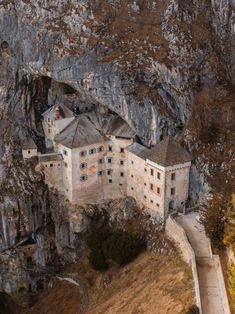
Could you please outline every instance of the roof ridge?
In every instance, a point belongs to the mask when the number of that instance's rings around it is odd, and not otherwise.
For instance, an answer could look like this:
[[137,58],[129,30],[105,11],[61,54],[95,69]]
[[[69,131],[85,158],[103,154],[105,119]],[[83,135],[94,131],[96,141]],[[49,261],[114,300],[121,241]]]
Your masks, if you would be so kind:
[[55,139],[56,141],[56,137],[60,135],[69,127],[74,123],[76,122],[77,117],[74,117],[74,118],[66,127],[62,129],[60,133],[56,134]]
[[72,141],[72,147],[73,149],[74,141],[77,131],[78,127],[78,120],[80,119],[76,119],[77,121],[77,123],[74,134]]

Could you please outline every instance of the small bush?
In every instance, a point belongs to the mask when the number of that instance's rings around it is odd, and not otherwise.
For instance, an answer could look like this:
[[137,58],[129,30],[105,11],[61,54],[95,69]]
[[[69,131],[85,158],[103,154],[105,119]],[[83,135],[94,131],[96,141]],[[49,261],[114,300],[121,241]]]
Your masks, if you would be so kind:
[[103,251],[106,258],[111,259],[116,263],[122,266],[126,264],[136,258],[139,253],[143,250],[144,246],[141,240],[137,237],[127,233],[125,232],[119,231],[115,233],[103,243]]
[[90,258],[90,262],[93,268],[97,270],[106,270],[109,265],[108,261],[112,261],[122,266],[133,260],[145,247],[142,241],[138,237],[123,231],[111,231],[107,229],[103,229],[94,231],[88,238],[88,246],[91,250]]
[[102,250],[93,250],[95,251],[91,251],[89,258],[90,263],[95,270],[103,271],[108,269],[109,266],[103,253]]
[[199,308],[195,305],[192,305],[192,307],[191,305],[185,314],[200,314]]
[[97,250],[102,249],[102,246],[105,241],[112,235],[112,232],[108,229],[97,229],[99,230],[94,230],[89,236],[87,242],[88,247],[93,251],[93,250]]

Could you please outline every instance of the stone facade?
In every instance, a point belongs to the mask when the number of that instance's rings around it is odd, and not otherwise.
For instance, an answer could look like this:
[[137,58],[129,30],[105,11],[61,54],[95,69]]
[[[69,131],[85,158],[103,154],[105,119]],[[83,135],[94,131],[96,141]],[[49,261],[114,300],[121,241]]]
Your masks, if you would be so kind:
[[[51,187],[55,188],[67,197],[71,204],[93,204],[108,200],[131,196],[136,200],[140,207],[146,207],[157,213],[162,217],[166,217],[170,211],[179,209],[183,210],[188,197],[189,181],[189,172],[191,163],[189,154],[172,138],[166,138],[152,149],[148,149],[134,141],[134,132],[122,119],[114,119],[106,129],[95,125],[87,114],[81,114],[76,117],[67,117],[65,108],[58,113],[59,108],[54,106],[43,115],[43,122],[45,133],[45,139],[52,141],[55,153],[39,155],[39,162],[38,169],[44,173],[46,183]],[[59,131],[55,121],[59,121],[65,127]],[[50,129],[48,133],[48,122]],[[52,111],[55,117],[53,118]]]

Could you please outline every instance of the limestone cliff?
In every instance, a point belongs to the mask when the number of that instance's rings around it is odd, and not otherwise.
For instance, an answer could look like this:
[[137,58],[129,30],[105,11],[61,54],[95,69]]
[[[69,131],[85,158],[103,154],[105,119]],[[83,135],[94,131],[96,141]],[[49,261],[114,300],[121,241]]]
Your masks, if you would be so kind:
[[[44,265],[49,263],[63,251],[63,243],[72,229],[73,235],[78,231],[69,224],[65,206],[58,209],[59,216],[54,215],[55,204],[60,207],[54,197],[50,197],[41,177],[35,173],[31,164],[22,161],[20,145],[20,141],[30,134],[34,139],[40,149],[44,150],[43,135],[40,121],[42,112],[57,100],[63,101],[75,111],[87,107],[108,109],[122,117],[136,129],[140,141],[147,145],[157,143],[165,130],[183,140],[196,157],[195,166],[192,172],[191,199],[196,202],[208,185],[213,188],[225,187],[226,192],[230,193],[233,178],[233,170],[231,166],[234,110],[234,72],[235,4],[234,0],[103,0],[36,1],[28,0],[1,0],[0,5],[0,182],[0,249],[6,249],[31,232],[37,232],[39,246],[38,253],[38,263]],[[16,286],[10,281],[7,291],[16,291]],[[221,175],[222,184],[215,180]],[[3,279],[2,285],[5,290],[6,286]],[[213,140],[207,139],[208,133]]]

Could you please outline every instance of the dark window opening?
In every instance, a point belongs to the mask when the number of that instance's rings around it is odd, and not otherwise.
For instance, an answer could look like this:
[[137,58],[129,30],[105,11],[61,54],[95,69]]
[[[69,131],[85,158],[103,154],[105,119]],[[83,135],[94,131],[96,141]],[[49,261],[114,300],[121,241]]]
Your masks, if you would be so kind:
[[120,152],[123,153],[124,152],[124,148],[120,148]]
[[152,168],[150,171],[151,176],[154,176],[154,170]]

